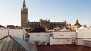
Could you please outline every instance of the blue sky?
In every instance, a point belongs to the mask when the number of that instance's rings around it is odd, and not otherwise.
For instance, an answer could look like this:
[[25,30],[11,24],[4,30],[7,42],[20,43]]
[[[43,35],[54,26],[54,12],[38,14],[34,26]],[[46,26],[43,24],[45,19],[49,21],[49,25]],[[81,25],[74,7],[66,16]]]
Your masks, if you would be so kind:
[[[50,19],[50,21],[56,22],[60,21],[59,22],[65,21],[65,20],[69,23],[74,24],[77,19],[79,20],[80,24],[84,25],[85,24],[89,24],[87,25],[91,24],[91,0],[26,0],[26,5],[28,9],[28,18],[30,22],[35,21],[39,21],[39,19]],[[20,25],[21,17],[21,11],[23,0],[0,0],[0,25],[13,25],[11,24],[16,25]]]

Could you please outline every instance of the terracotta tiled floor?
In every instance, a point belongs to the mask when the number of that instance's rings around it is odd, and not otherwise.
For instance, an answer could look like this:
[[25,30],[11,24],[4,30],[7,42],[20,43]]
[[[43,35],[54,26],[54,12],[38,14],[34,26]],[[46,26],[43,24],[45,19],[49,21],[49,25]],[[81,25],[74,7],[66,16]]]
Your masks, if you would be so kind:
[[91,47],[82,46],[74,45],[43,45],[45,46],[41,45],[38,45],[37,47],[38,51],[91,51]]

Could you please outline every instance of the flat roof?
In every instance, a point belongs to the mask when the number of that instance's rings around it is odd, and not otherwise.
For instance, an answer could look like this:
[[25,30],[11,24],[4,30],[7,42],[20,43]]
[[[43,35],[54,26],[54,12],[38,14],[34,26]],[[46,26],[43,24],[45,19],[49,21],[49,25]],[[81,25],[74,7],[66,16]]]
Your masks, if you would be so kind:
[[91,47],[84,46],[71,44],[69,45],[45,45],[47,46],[39,45],[37,47],[38,51],[90,51]]

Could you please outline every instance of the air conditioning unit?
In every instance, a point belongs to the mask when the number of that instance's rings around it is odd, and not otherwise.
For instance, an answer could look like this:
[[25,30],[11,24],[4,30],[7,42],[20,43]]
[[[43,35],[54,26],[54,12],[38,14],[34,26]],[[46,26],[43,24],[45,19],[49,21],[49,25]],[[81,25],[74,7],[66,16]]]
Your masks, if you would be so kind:
[[47,45],[47,42],[45,41],[41,43],[43,44],[41,45]]
[[35,41],[35,45],[41,45],[41,42],[39,41]]

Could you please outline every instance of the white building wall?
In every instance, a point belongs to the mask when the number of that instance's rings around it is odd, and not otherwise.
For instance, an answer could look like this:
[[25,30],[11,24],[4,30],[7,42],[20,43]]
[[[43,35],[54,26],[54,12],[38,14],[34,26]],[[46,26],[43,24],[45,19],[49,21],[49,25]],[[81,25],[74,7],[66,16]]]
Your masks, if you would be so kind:
[[86,46],[91,47],[91,39],[83,39],[83,45]]
[[53,32],[53,36],[50,37],[50,45],[57,44],[72,44],[72,40],[76,38],[76,32]]
[[85,28],[85,27],[82,29],[78,29],[78,33],[77,36],[78,34],[77,38],[91,38],[91,29]]
[[77,39],[77,45],[83,45],[83,39]]
[[81,29],[76,30],[78,31],[77,36],[77,42],[78,40],[77,45],[83,45],[83,39],[90,39],[91,41],[91,29],[89,29],[85,27],[84,27]]
[[53,32],[53,38],[76,38],[76,32]]
[[9,31],[9,35],[11,35],[18,38],[23,39],[23,34],[25,33],[23,29],[0,29],[0,38],[2,38],[8,35],[8,33]]
[[7,34],[8,36],[8,30],[6,29],[0,29],[0,39],[6,36]]
[[77,38],[83,38],[83,32],[84,34],[83,29],[78,29],[77,36]]
[[25,34],[24,29],[9,29],[9,34],[15,37],[19,38],[23,40],[23,35]]
[[30,33],[30,37],[29,42],[35,44],[35,41],[39,41],[42,42],[47,41],[45,42],[50,43],[50,34],[52,33],[46,33],[42,32],[44,33],[41,32],[39,33]]
[[51,36],[50,39],[50,45],[59,44],[72,44],[72,39],[53,39]]

